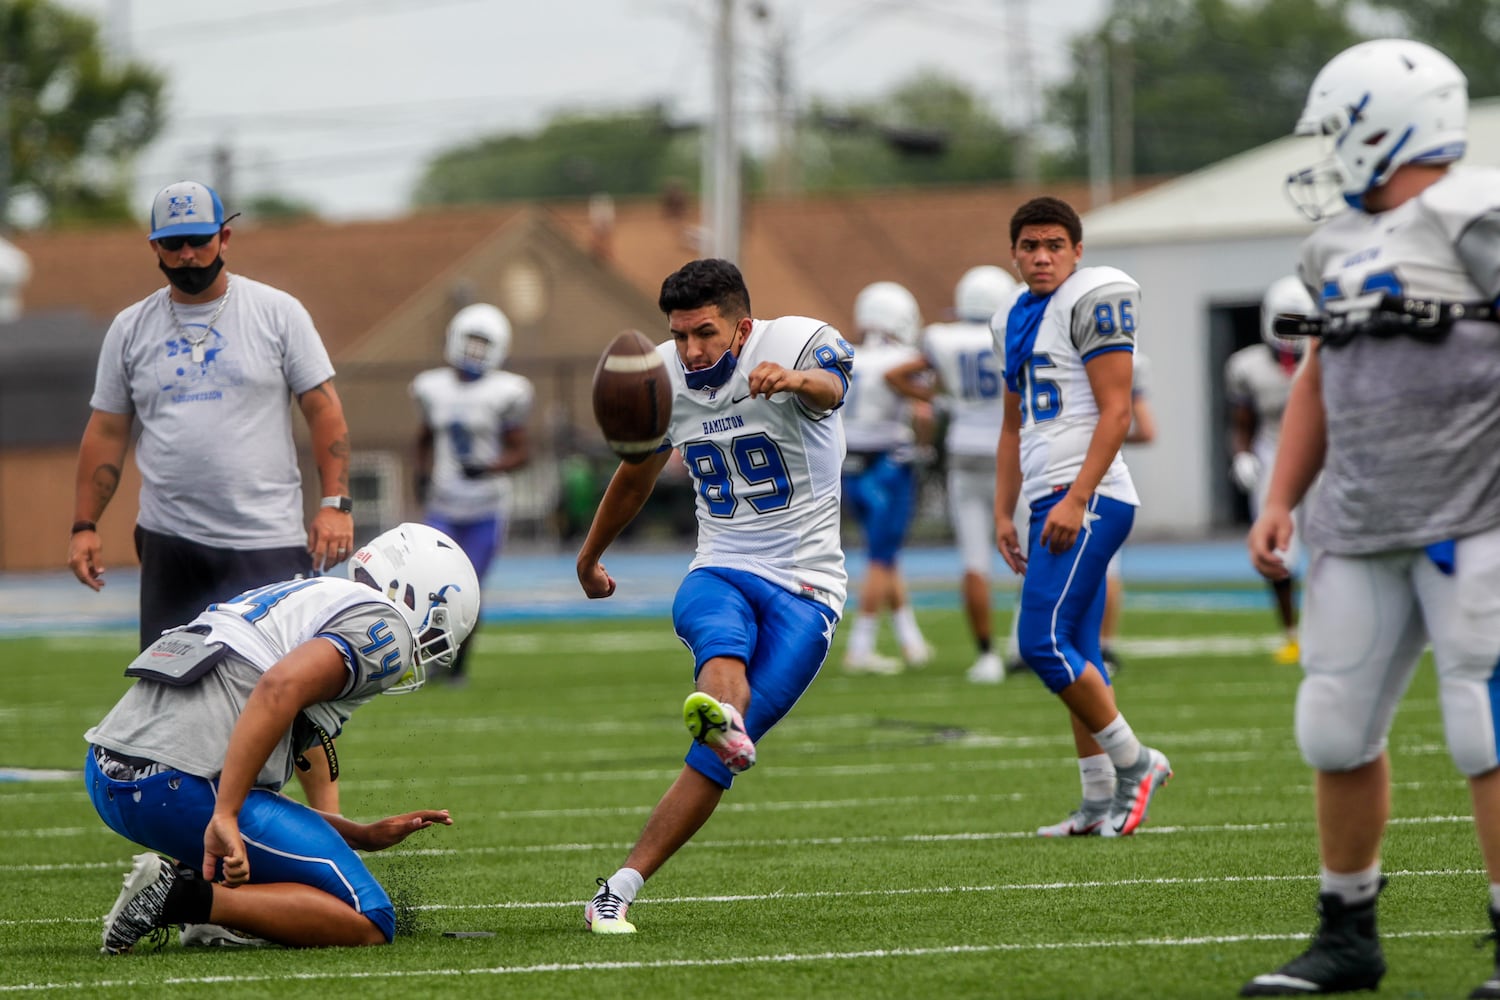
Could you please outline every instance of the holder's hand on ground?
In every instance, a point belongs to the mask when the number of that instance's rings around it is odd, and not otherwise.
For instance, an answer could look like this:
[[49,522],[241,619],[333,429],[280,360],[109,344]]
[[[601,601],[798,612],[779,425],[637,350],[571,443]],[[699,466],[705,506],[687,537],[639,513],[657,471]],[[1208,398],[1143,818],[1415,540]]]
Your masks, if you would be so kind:
[[418,810],[387,818],[365,825],[365,849],[369,851],[382,850],[400,843],[413,833],[436,824],[453,825],[449,810]]

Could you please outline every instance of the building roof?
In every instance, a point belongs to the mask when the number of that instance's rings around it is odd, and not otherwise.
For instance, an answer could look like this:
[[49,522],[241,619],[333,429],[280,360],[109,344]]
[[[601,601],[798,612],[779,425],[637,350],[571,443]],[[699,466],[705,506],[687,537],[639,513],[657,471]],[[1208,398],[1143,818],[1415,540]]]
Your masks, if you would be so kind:
[[[1085,243],[1090,249],[1131,244],[1284,236],[1309,233],[1314,224],[1303,217],[1288,199],[1284,181],[1291,174],[1316,162],[1321,155],[1317,140],[1289,135],[1087,213],[1084,218]],[[1500,98],[1473,102],[1468,125],[1469,148],[1464,165],[1500,165]]]

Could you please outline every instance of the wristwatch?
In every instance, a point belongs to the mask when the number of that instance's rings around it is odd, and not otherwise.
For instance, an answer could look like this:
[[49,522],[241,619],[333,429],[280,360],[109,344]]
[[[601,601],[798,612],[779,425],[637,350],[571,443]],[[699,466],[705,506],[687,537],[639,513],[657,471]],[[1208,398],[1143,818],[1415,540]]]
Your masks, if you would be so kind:
[[344,496],[329,496],[321,498],[320,507],[327,508],[333,508],[342,513],[351,513],[353,505],[352,497]]

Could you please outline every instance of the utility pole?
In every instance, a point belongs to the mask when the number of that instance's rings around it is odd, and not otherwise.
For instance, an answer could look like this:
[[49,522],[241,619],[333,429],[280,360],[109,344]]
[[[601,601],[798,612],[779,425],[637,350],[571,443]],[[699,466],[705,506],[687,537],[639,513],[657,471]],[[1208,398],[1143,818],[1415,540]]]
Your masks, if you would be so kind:
[[1026,8],[1027,0],[1006,0],[1007,34],[1009,45],[1008,63],[1011,90],[1020,118],[1018,133],[1020,141],[1015,151],[1014,161],[1017,178],[1022,184],[1035,185],[1040,177],[1036,135],[1035,86]]
[[1117,18],[1110,30],[1110,39],[1105,51],[1108,55],[1110,68],[1110,110],[1112,126],[1113,174],[1116,183],[1128,186],[1134,174],[1133,113],[1134,67],[1133,41],[1129,24],[1124,18]]
[[1097,35],[1087,69],[1088,156],[1091,208],[1098,208],[1112,200],[1108,79],[1108,40]]
[[235,193],[234,170],[234,158],[232,149],[227,141],[222,141],[211,149],[211,173],[214,179],[214,187],[222,202],[227,206],[233,202]]
[[710,155],[705,158],[708,169],[703,186],[704,215],[709,228],[708,237],[711,256],[738,261],[740,246],[740,170],[733,89],[734,75],[734,0],[720,0],[714,47],[713,106]]

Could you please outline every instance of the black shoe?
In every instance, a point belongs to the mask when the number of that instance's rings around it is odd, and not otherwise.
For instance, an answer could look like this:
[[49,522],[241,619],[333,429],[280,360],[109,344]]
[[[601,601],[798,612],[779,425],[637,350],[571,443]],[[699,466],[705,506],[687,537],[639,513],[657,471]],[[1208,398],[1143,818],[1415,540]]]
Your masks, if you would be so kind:
[[[1375,899],[1351,906],[1332,894],[1319,894],[1320,926],[1307,950],[1274,972],[1257,976],[1241,988],[1240,996],[1297,996],[1375,990],[1387,968],[1376,934]],[[1387,883],[1383,876],[1377,894]]]
[[1102,664],[1109,678],[1113,679],[1123,668],[1123,663],[1113,648],[1105,645],[1101,650]]
[[101,953],[112,955],[129,953],[143,937],[159,949],[166,943],[169,925],[162,919],[168,894],[179,876],[176,869],[165,859],[156,854],[147,852],[134,856],[131,870],[125,875],[123,887],[112,908],[104,919]]
[[1491,907],[1489,914],[1491,925],[1493,929],[1491,933],[1480,939],[1478,946],[1482,947],[1486,944],[1493,943],[1495,948],[1495,970],[1489,979],[1477,987],[1469,994],[1470,1000],[1500,1000],[1500,912]]

